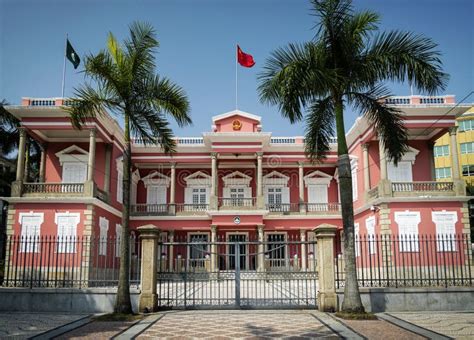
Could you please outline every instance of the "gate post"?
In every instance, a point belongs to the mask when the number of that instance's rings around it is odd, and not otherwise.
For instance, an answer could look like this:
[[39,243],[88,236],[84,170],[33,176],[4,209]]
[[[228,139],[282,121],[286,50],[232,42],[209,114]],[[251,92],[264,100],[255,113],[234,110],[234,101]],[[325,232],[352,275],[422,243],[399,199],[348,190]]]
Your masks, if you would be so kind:
[[262,223],[261,225],[257,225],[258,242],[257,251],[257,271],[260,272],[264,272],[265,270],[265,252],[264,241],[265,243],[264,234],[264,226]]
[[146,310],[151,311],[155,311],[157,308],[157,276],[158,246],[158,242],[160,234],[160,229],[153,225],[147,225],[138,228],[142,245],[141,254],[141,291],[139,299],[139,311],[142,312]]
[[335,268],[334,255],[335,251],[334,244],[335,234],[338,227],[327,224],[323,224],[314,229],[315,235],[317,242],[317,258],[319,271],[318,274],[319,290],[317,298],[318,298],[318,307],[320,311],[327,312],[332,312],[337,310],[337,296],[335,290]]

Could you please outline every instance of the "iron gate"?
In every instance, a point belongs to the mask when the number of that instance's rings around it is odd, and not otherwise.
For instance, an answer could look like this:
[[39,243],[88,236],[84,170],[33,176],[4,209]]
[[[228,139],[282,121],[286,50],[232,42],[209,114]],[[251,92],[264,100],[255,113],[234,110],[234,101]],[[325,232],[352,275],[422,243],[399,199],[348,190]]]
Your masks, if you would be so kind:
[[160,309],[228,308],[316,308],[318,284],[317,266],[315,258],[315,242],[289,240],[279,234],[271,235],[264,242],[250,241],[243,235],[233,235],[224,240],[208,242],[209,235],[202,233],[183,241],[167,241],[159,243],[159,260],[157,280],[158,305]]

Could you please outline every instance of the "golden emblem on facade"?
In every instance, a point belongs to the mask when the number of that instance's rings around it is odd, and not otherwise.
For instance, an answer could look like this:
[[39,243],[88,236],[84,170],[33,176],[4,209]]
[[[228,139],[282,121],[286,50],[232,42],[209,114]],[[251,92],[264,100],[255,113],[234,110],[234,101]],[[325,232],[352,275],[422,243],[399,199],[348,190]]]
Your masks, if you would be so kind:
[[238,120],[237,119],[232,122],[233,130],[236,131],[241,129],[242,127],[242,123]]

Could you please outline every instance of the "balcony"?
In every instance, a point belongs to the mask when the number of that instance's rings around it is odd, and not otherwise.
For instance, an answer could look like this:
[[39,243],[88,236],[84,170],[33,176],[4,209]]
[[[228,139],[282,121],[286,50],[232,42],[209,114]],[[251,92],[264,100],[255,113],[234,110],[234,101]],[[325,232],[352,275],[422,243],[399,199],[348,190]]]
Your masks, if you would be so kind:
[[341,210],[339,203],[301,203],[303,204],[295,203],[289,203],[287,204],[267,204],[266,208],[272,215],[279,214],[289,215],[292,214],[309,214],[322,215],[339,214]]
[[109,202],[109,194],[106,192],[98,188],[94,182],[74,183],[58,183],[50,182],[46,183],[42,182],[28,183],[22,183],[14,182],[12,185],[12,197],[26,197],[49,198],[83,197],[86,198],[95,197],[107,203]]
[[248,198],[234,198],[220,197],[218,201],[219,210],[249,210],[256,209],[257,207],[257,201],[256,197]]
[[139,204],[131,205],[131,216],[173,216],[180,215],[178,216],[193,215],[202,215],[206,213],[209,209],[209,204],[182,204]]
[[419,181],[409,182],[393,182],[385,180],[380,182],[377,186],[366,192],[366,201],[370,201],[382,197],[416,197],[439,196],[455,196],[458,191],[454,182]]

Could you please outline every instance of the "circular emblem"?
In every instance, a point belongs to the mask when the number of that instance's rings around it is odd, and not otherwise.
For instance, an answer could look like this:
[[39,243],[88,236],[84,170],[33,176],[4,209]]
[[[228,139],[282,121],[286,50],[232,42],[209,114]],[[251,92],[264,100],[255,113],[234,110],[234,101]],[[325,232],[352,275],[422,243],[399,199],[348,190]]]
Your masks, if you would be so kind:
[[237,130],[236,131],[241,129],[242,127],[242,123],[238,120],[237,119],[233,121],[232,124],[233,130]]
[[235,216],[234,219],[234,223],[236,224],[240,224],[240,220],[241,221],[239,216]]

